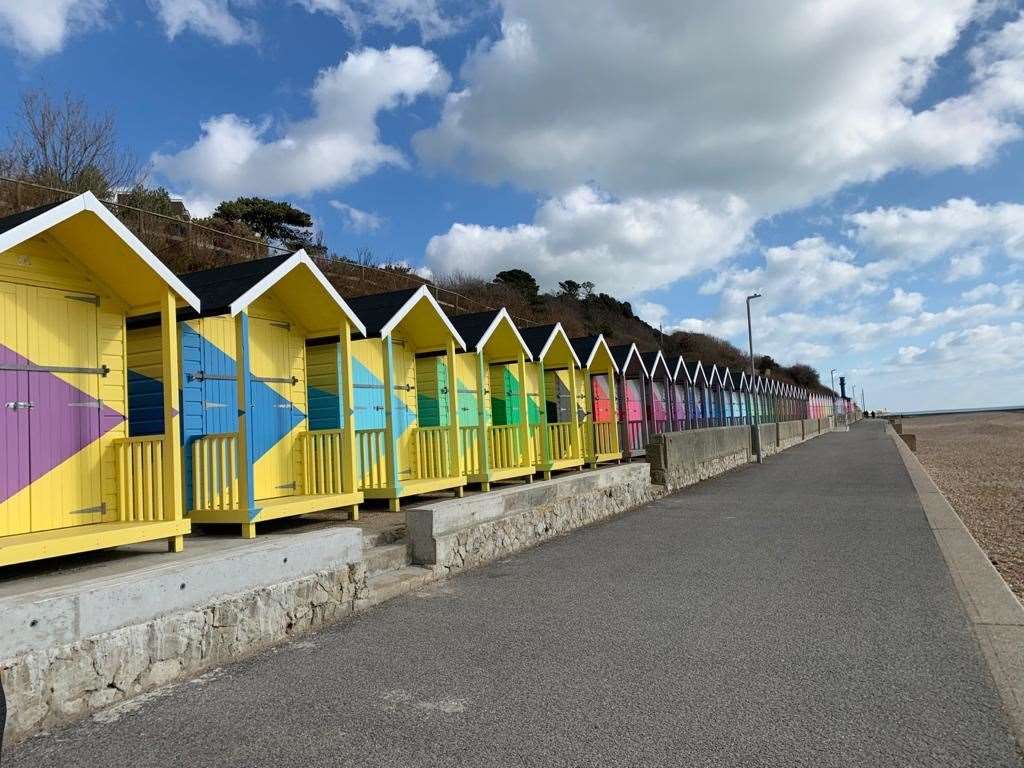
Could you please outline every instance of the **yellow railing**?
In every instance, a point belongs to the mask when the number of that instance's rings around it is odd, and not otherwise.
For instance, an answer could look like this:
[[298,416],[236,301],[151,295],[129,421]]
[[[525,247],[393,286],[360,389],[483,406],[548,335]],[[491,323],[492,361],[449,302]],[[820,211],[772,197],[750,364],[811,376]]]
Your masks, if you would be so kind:
[[361,487],[365,489],[381,489],[387,486],[385,454],[385,429],[356,429],[357,455]]
[[203,436],[194,441],[192,448],[193,470],[193,508],[199,510],[216,511],[237,509],[240,505],[238,484],[237,433],[220,433]]
[[450,428],[446,426],[422,427],[415,429],[414,439],[415,453],[414,459],[415,479],[436,479],[454,476],[450,464],[449,438]]
[[569,422],[548,423],[548,436],[551,459],[555,461],[564,459],[577,458],[574,454],[571,437],[572,433],[572,424]]
[[489,463],[491,469],[499,470],[516,468],[523,465],[521,453],[520,432],[520,427],[516,425],[501,425],[488,427]]
[[480,474],[480,461],[479,457],[480,447],[480,435],[479,428],[474,425],[460,427],[460,446],[464,464],[465,474],[470,475],[476,475]]
[[123,522],[163,521],[163,435],[116,439],[113,443],[116,453],[119,496],[119,520]]
[[306,494],[317,495],[328,495],[339,494],[355,489],[345,489],[342,469],[343,453],[342,449],[344,434],[342,429],[310,430],[302,434],[301,445],[305,481],[304,488]]
[[592,425],[595,451],[595,455],[609,454],[616,451],[615,444],[615,433],[616,425],[612,422],[594,422]]

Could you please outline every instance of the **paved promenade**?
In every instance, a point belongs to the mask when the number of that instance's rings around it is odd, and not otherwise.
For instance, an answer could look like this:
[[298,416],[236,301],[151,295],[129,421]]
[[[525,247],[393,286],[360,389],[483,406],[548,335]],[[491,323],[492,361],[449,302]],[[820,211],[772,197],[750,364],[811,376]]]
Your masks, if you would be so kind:
[[4,768],[140,766],[279,768],[329,766],[743,766],[958,766],[1020,766],[1000,703],[914,489],[894,446],[879,423],[863,423],[846,434],[831,434],[618,518],[392,602],[304,640],[25,745],[4,759]]

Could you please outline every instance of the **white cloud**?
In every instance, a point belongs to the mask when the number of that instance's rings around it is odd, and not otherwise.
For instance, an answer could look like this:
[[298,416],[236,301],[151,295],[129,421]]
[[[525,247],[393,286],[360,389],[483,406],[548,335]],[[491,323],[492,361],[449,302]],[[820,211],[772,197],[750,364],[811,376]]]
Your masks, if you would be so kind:
[[788,309],[810,307],[826,299],[835,302],[849,301],[860,295],[876,293],[884,287],[873,279],[862,267],[854,263],[854,254],[846,248],[832,244],[820,237],[804,238],[793,245],[768,248],[764,252],[764,265],[748,269],[735,268],[723,271],[700,288],[702,294],[721,294],[720,315],[733,315],[743,309],[746,296],[756,292],[764,295],[756,304],[761,311],[783,308]]
[[993,283],[984,283],[962,293],[961,296],[965,301],[976,302],[986,298],[991,298],[999,293],[999,286]]
[[661,327],[670,314],[668,307],[659,303],[646,300],[639,300],[631,303],[634,314],[655,328]]
[[906,207],[881,208],[856,213],[845,217],[853,227],[846,233],[858,243],[883,258],[877,268],[889,271],[907,269],[946,256],[951,258],[951,276],[964,277],[976,276],[981,273],[981,263],[985,256],[997,255],[1024,261],[1024,205],[1006,202],[982,205],[969,198],[947,200],[944,204],[928,209],[914,209]]
[[956,255],[950,258],[950,266],[946,278],[946,282],[954,282],[965,279],[978,277],[984,273],[984,257],[982,253],[975,251],[964,254]]
[[396,30],[412,25],[418,28],[423,39],[430,40],[450,35],[461,26],[458,20],[443,13],[437,0],[293,0],[311,12],[324,12],[337,16],[357,38],[367,26],[376,26]]
[[624,297],[667,285],[684,276],[696,274],[730,257],[745,242],[752,220],[746,205],[734,198],[725,199],[715,206],[703,205],[686,196],[614,199],[584,185],[558,197],[546,200],[538,207],[533,223],[507,227],[454,223],[448,232],[430,239],[426,251],[427,263],[437,272],[457,271],[489,277],[503,269],[520,266],[533,274],[544,289],[553,289],[561,279],[592,280],[598,289]]
[[864,0],[824,4],[787,0],[764,4],[670,0],[624,3],[613,0],[502,0],[501,38],[479,46],[463,67],[464,89],[449,95],[439,125],[418,134],[415,144],[424,160],[465,169],[484,181],[509,181],[554,195],[586,182],[619,196],[727,194],[745,198],[758,213],[771,213],[803,204],[852,182],[875,179],[896,168],[937,169],[986,163],[998,147],[1022,135],[1017,121],[1024,107],[1022,21],[1016,21],[978,45],[970,57],[974,72],[966,92],[917,111],[913,105],[943,55],[954,49],[964,28],[992,6],[967,0]]
[[347,230],[358,233],[364,233],[378,230],[384,224],[384,218],[377,214],[359,209],[337,200],[330,200],[329,205],[342,214],[343,225]]
[[312,89],[313,117],[288,124],[275,134],[271,120],[255,122],[231,113],[212,117],[202,124],[202,136],[191,146],[173,155],[153,154],[154,169],[179,187],[183,187],[189,201],[229,199],[242,194],[271,196],[306,195],[354,181],[384,165],[406,165],[400,150],[381,142],[376,122],[379,113],[410,103],[421,95],[444,93],[450,78],[434,55],[419,47],[392,47],[386,50],[364,49],[348,54],[339,65],[321,70]]
[[168,38],[172,40],[186,30],[214,39],[226,45],[257,42],[259,38],[259,31],[255,21],[248,19],[241,19],[232,12],[232,6],[247,6],[251,4],[245,0],[176,0],[149,0],[150,4],[163,24]]
[[4,43],[27,56],[40,57],[61,51],[69,35],[82,32],[102,24],[107,0],[4,0],[0,0],[0,36]]
[[905,291],[901,288],[897,287],[888,303],[890,308],[896,312],[902,314],[909,314],[919,312],[923,307],[925,299],[924,295],[918,292],[909,292]]
[[925,348],[911,347],[913,354],[904,354],[904,347],[894,361],[900,365],[923,365],[933,368],[955,368],[968,373],[972,377],[981,372],[994,371],[1012,371],[1024,366],[1024,353],[1020,341],[1024,336],[1024,322],[1010,322],[1002,325],[984,324],[944,333]]

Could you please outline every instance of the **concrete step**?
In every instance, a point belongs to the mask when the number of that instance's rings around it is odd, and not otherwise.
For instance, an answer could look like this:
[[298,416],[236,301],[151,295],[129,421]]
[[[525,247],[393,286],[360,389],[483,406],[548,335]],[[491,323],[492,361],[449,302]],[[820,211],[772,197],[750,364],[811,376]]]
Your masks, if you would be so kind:
[[372,576],[381,573],[401,569],[411,564],[411,558],[407,541],[403,541],[364,549],[364,559],[368,575]]
[[419,588],[437,579],[432,570],[415,566],[407,566],[396,570],[385,571],[371,576],[367,579],[367,597],[359,601],[358,608],[367,608]]
[[363,531],[363,543],[364,549],[368,549],[394,543],[405,538],[406,534],[405,525],[398,527],[375,531]]

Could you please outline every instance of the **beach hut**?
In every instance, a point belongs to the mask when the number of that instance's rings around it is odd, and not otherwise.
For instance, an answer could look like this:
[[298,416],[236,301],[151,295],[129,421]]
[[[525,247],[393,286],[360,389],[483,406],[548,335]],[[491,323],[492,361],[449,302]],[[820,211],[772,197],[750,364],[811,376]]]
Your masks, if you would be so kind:
[[669,363],[669,367],[672,372],[671,400],[672,406],[672,430],[682,430],[692,428],[692,416],[693,412],[692,395],[692,378],[687,365],[682,356],[676,355]]
[[200,299],[200,310],[179,312],[180,375],[160,364],[160,337],[153,317],[137,317],[128,324],[129,407],[132,415],[132,434],[140,437],[163,431],[163,419],[151,403],[166,389],[181,389],[181,407],[185,505],[192,523],[240,525],[243,537],[254,538],[259,522],[349,506],[354,517],[363,498],[355,479],[354,431],[339,419],[329,426],[312,427],[309,414],[306,342],[332,333],[346,347],[353,331],[361,334],[363,325],[304,250],[295,253],[242,262],[187,274],[181,279]]
[[[387,499],[389,510],[399,512],[401,498],[451,489],[459,497],[467,483],[461,450],[460,407],[471,407],[459,391],[456,356],[459,350],[466,350],[464,341],[426,286],[348,299],[348,304],[365,325],[365,332],[351,343],[354,434],[356,442],[357,484],[367,499]],[[314,353],[318,357],[345,356],[345,349],[332,349],[333,338],[312,340],[309,347],[327,347]],[[329,378],[316,380],[321,386],[330,386]]]
[[749,400],[748,396],[749,386],[749,379],[748,375],[744,370],[732,370],[732,379],[735,384],[735,402],[736,424],[749,424]]
[[610,347],[619,372],[618,378],[620,439],[624,457],[638,457],[646,454],[646,446],[649,439],[647,419],[647,388],[648,373],[641,355],[635,343]]
[[725,424],[724,411],[723,384],[721,376],[721,371],[716,363],[711,365],[707,372],[708,386],[707,390],[709,398],[709,412],[710,422],[712,426],[722,426]]
[[641,353],[641,357],[648,372],[647,414],[649,435],[664,433],[672,429],[672,375],[664,355],[661,350]]
[[126,321],[136,315],[155,313],[161,364],[173,371],[179,366],[176,314],[179,307],[199,308],[200,300],[89,192],[62,203],[47,205],[0,219],[0,440],[5,452],[0,476],[0,566],[165,538],[171,551],[180,551],[191,524],[183,516],[180,480],[179,393],[175,388],[154,399],[152,406],[163,418],[163,429],[147,438],[129,438],[128,378],[126,363]]
[[731,369],[723,366],[719,370],[722,386],[723,414],[723,421],[725,425],[733,425],[738,424],[738,406],[736,394],[736,383],[733,379]]
[[692,385],[691,401],[693,405],[693,423],[696,428],[703,428],[711,426],[709,416],[709,403],[707,374],[701,361],[696,361],[690,369]]
[[584,464],[581,424],[588,417],[581,403],[584,398],[578,382],[582,376],[580,360],[560,323],[521,329],[521,333],[535,361],[527,366],[528,395],[538,404],[536,424],[531,424],[531,439],[535,467],[542,472],[545,479],[549,479],[552,471],[580,467]]
[[587,413],[583,426],[584,459],[593,467],[602,462],[621,459],[622,455],[618,425],[618,417],[616,377],[618,369],[607,343],[602,334],[597,335],[570,339],[574,350],[583,367],[582,386]]
[[456,354],[456,364],[462,457],[468,482],[480,483],[481,490],[488,491],[492,482],[522,478],[531,481],[535,470],[530,441],[528,412],[530,405],[526,389],[522,384],[527,379],[526,366],[533,356],[505,308],[451,317],[451,322],[468,347],[468,351]]

